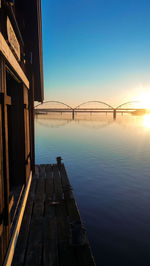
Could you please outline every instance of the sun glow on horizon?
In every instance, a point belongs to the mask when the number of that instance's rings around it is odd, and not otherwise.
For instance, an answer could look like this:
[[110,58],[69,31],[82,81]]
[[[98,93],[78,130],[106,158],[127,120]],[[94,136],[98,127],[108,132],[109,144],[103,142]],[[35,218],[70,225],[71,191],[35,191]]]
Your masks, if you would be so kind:
[[139,108],[150,110],[150,92],[146,92],[148,93],[144,93],[139,96],[136,100],[139,101]]
[[145,116],[144,114],[143,120],[143,124],[146,129],[150,129],[150,114],[146,114]]

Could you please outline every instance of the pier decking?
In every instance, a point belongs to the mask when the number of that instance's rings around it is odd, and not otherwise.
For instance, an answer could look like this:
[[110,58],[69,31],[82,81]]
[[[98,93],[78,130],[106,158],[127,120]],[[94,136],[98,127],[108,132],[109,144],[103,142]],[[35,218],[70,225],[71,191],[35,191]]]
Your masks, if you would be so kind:
[[36,172],[34,177],[33,177],[27,203],[19,236],[13,260],[12,265],[30,265],[73,266],[91,266],[95,265],[85,230],[83,227],[79,212],[76,204],[72,190],[65,168],[63,164],[58,164],[56,165],[42,165],[36,166]]

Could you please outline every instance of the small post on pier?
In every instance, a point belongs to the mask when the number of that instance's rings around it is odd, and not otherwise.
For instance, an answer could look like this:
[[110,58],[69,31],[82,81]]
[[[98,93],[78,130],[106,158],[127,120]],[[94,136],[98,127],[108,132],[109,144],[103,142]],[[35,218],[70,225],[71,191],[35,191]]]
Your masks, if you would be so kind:
[[72,120],[74,120],[74,108],[72,111]]
[[58,168],[60,169],[62,164],[62,162],[61,164],[62,158],[60,156],[56,158]]
[[114,109],[113,112],[113,119],[116,120],[116,109]]

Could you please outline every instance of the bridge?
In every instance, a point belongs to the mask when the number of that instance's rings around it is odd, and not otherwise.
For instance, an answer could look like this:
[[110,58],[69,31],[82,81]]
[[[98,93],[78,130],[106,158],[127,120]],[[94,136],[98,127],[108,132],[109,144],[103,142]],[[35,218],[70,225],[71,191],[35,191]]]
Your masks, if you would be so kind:
[[75,107],[73,107],[63,102],[59,101],[52,101],[50,100],[36,105],[34,109],[36,114],[42,114],[54,112],[55,113],[72,113],[72,119],[74,119],[76,113],[111,113],[113,114],[113,118],[116,119],[117,112],[118,113],[143,113],[147,110],[144,108],[140,108],[135,105],[139,105],[140,101],[129,101],[121,104],[116,107],[114,107],[111,105],[105,102],[101,101],[87,101],[80,104]]

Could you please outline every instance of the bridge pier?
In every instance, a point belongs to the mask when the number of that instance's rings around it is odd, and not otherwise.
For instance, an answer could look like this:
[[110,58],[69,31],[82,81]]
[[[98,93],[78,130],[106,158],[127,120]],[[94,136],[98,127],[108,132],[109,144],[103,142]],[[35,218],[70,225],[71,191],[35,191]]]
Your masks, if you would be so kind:
[[72,113],[72,120],[74,120],[74,117],[75,113],[73,108]]
[[113,112],[113,119],[116,120],[116,109],[114,109]]

